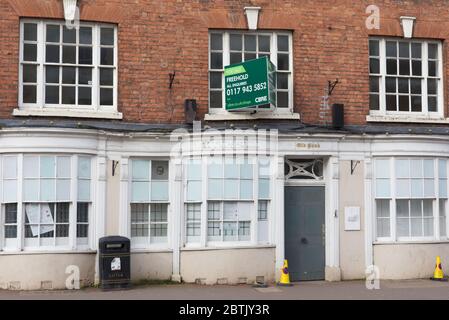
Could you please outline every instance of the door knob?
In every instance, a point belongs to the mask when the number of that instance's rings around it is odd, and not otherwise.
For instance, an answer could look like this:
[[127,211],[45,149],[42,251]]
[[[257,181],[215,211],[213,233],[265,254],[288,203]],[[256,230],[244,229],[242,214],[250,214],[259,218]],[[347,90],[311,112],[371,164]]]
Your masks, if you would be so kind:
[[301,238],[301,244],[308,244],[308,242],[306,238]]

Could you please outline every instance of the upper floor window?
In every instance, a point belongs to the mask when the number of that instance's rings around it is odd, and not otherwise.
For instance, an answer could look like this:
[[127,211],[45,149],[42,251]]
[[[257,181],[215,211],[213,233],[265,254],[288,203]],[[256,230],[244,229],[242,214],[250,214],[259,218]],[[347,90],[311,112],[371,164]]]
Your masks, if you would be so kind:
[[381,39],[373,38],[369,40],[370,80],[370,113],[374,115],[412,115],[434,117],[443,117],[442,47],[440,42],[436,41]]
[[293,104],[293,94],[292,65],[293,61],[292,52],[292,37],[290,32],[269,32],[265,31],[251,32],[229,31],[210,31],[209,47],[209,112],[214,113],[223,111],[225,107],[224,86],[224,67],[228,65],[234,64],[267,56],[276,67],[277,82],[276,86],[277,111],[285,110],[291,112]]
[[21,109],[72,109],[85,111],[112,112],[116,111],[117,102],[117,51],[116,28],[112,25],[81,23],[79,28],[68,29],[63,21],[51,21],[21,20],[21,27],[20,66],[19,79],[19,105]]

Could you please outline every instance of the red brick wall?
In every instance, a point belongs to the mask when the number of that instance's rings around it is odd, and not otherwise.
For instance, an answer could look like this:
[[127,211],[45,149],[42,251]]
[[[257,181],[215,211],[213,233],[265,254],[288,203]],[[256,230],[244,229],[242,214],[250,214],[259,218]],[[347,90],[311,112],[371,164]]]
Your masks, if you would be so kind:
[[[448,1],[389,1],[336,0],[332,2],[323,0],[287,1],[202,0],[188,1],[173,0],[159,1],[79,0],[82,20],[111,22],[119,24],[119,111],[123,112],[125,121],[156,123],[182,122],[184,117],[183,104],[185,98],[193,98],[198,100],[201,115],[207,112],[208,88],[208,30],[212,28],[246,29],[246,19],[243,12],[244,6],[262,6],[258,29],[280,29],[293,31],[294,53],[294,99],[295,111],[300,113],[304,123],[318,123],[320,102],[328,81],[338,78],[340,82],[332,95],[330,103],[344,103],[346,107],[346,124],[364,124],[368,109],[368,34],[402,36],[399,17],[404,15],[417,17],[415,37],[447,40],[449,36],[449,16]],[[0,118],[11,118],[13,109],[17,107],[19,24],[20,17],[41,17],[62,19],[62,0],[0,0]],[[381,17],[380,30],[367,30],[365,26],[366,7],[371,4],[379,5]],[[168,90],[169,74],[176,70],[176,78],[172,90]],[[444,59],[448,49],[444,45]],[[449,70],[445,64],[445,77]]]

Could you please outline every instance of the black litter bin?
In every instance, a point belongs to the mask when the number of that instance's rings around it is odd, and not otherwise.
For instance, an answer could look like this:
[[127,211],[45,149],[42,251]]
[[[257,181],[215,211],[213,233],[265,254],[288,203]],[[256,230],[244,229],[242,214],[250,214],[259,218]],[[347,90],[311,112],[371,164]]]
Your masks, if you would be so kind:
[[126,289],[130,287],[130,241],[128,238],[117,236],[107,236],[99,239],[99,263],[100,283],[100,287],[105,290],[122,289]]

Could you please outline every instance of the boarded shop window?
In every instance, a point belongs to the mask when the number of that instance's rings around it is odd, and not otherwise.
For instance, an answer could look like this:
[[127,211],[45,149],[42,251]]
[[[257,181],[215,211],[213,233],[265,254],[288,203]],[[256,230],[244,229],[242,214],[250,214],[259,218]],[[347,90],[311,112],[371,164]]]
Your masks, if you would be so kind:
[[391,158],[387,159],[375,159],[375,192],[376,232],[378,240],[396,240],[400,241],[419,240],[435,240],[447,238],[446,226],[447,202],[447,160],[427,158],[423,159],[413,158]]
[[369,61],[370,77],[369,81],[370,109],[373,115],[396,114],[438,116],[442,115],[443,108],[442,93],[443,84],[442,75],[442,47],[441,42],[416,40],[398,40],[391,38],[370,38],[369,43]]

